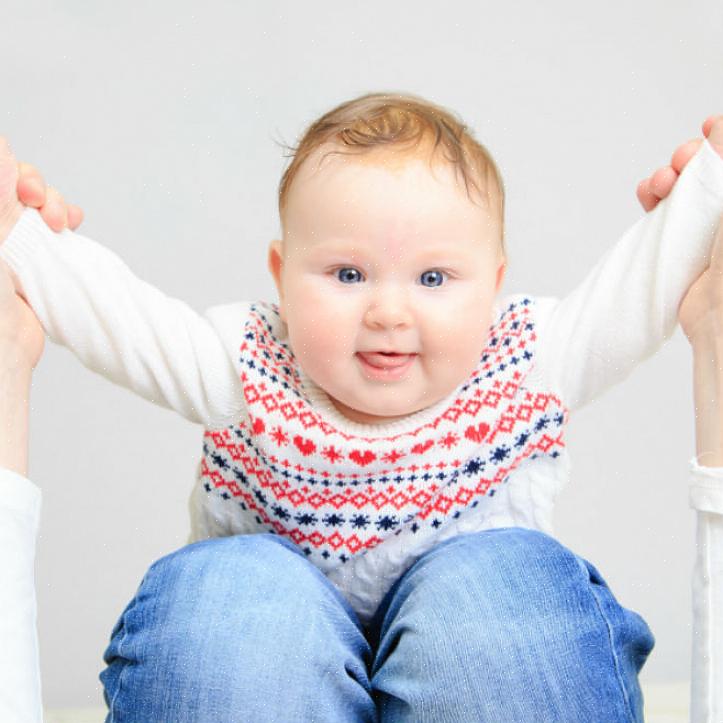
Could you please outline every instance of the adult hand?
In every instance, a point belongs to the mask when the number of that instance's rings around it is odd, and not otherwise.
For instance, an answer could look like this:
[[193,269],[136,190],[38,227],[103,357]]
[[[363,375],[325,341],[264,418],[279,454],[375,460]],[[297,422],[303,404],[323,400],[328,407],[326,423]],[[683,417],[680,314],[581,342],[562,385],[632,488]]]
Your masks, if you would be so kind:
[[44,331],[35,314],[25,301],[16,292],[9,271],[5,264],[0,263],[0,372],[8,368],[32,371],[40,359],[44,346]]
[[25,205],[36,208],[49,227],[57,233],[67,227],[74,230],[83,222],[83,211],[79,207],[66,203],[62,195],[54,188],[46,185],[42,175],[37,168],[27,163],[17,162],[6,138],[0,136],[0,245],[19,219]]
[[[670,165],[659,168],[656,172],[639,183],[636,193],[639,201],[646,212],[652,210],[660,201],[669,195],[683,169],[698,150],[703,142],[703,138],[697,138],[680,145],[675,151],[672,156]],[[723,130],[721,126],[723,122],[723,116],[709,116],[702,125],[704,135],[723,159]]]
[[[709,265],[691,285],[681,303],[678,312],[679,323],[692,346],[710,342],[714,338],[723,338],[723,218],[722,216],[713,245]],[[704,129],[712,146],[723,158],[723,115],[706,121]]]
[[678,318],[684,333],[694,348],[708,346],[716,340],[723,342],[723,216],[722,214],[712,249],[710,265],[689,288],[679,307]]

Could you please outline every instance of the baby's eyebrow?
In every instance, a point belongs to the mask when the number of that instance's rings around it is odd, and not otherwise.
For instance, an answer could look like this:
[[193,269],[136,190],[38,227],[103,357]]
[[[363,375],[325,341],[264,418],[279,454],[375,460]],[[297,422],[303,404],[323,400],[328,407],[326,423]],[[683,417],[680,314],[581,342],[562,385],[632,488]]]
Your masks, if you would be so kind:
[[364,252],[364,247],[358,243],[354,244],[347,242],[322,242],[312,246],[312,251],[323,253],[351,253]]
[[[315,255],[343,255],[363,257],[369,254],[368,250],[362,244],[356,243],[356,244],[345,242],[328,242],[315,245],[311,248],[311,252]],[[422,260],[431,259],[439,259],[443,260],[448,259],[467,258],[471,250],[451,242],[447,242],[449,243],[421,249],[415,255]]]

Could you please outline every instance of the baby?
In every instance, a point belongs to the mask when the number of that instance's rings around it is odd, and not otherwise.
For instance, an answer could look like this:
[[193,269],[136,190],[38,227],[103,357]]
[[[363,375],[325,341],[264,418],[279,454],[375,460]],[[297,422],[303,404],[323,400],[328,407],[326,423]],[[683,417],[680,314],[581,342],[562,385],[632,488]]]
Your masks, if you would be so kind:
[[395,582],[429,549],[462,534],[514,526],[553,534],[552,504],[570,474],[563,433],[570,414],[625,378],[673,334],[679,304],[689,286],[706,267],[717,222],[723,210],[723,117],[717,119],[669,197],[622,235],[574,290],[562,298],[518,294],[500,297],[506,266],[503,182],[491,155],[453,113],[416,95],[368,94],[337,106],[309,126],[278,189],[282,238],[271,242],[267,261],[280,302],[238,302],[210,308],[203,316],[137,278],[117,256],[94,241],[68,230],[54,235],[33,208],[24,211],[0,248],[0,256],[14,272],[17,289],[32,307],[50,338],[72,350],[87,367],[206,428],[191,504],[191,541],[267,531],[288,539],[338,588],[366,627]]

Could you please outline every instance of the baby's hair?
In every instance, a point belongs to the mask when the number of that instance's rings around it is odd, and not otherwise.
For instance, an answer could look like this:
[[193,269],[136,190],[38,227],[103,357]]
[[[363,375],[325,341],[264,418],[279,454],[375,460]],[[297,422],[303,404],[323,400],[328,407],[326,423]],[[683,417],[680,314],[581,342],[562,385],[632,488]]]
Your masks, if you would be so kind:
[[345,146],[348,150],[333,150],[328,152],[353,155],[367,152],[387,146],[404,146],[408,149],[416,148],[421,141],[435,139],[430,155],[430,165],[441,142],[444,159],[463,177],[468,198],[474,203],[470,190],[470,183],[481,197],[482,191],[478,182],[481,178],[489,210],[497,217],[500,226],[502,249],[504,254],[504,186],[500,172],[489,151],[474,138],[474,132],[466,126],[456,113],[414,94],[377,92],[366,94],[342,103],[323,115],[308,126],[296,147],[283,144],[292,160],[284,172],[279,185],[278,204],[282,225],[290,187],[302,164],[318,148],[328,143],[338,147]]

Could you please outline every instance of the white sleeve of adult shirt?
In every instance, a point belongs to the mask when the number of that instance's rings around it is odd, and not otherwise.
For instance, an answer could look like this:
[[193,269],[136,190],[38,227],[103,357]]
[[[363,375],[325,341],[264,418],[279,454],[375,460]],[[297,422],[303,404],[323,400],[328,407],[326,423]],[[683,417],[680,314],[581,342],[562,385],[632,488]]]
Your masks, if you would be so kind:
[[681,174],[670,195],[629,229],[615,245],[611,247],[578,285],[561,299],[554,297],[538,297],[537,359],[533,376],[540,375],[540,383],[556,391],[571,412],[581,407],[627,377],[639,363],[654,354],[673,333],[677,325],[678,308],[689,287],[709,265],[713,239],[723,210],[723,160],[706,139]]
[[250,304],[242,302],[213,307],[201,315],[184,302],[166,295],[134,274],[118,255],[91,239],[69,230],[57,233],[49,229],[36,209],[27,208],[0,248],[0,258],[7,263],[20,285],[22,294],[37,316],[51,340],[68,348],[90,369],[152,401],[208,428],[221,428],[238,421],[245,407],[242,385],[232,359],[241,343],[244,316]]
[[696,549],[692,582],[692,604],[693,608],[691,694],[691,723],[720,723],[723,719],[723,467],[705,467],[698,464],[695,456],[690,461],[689,504],[696,512]]
[[43,718],[36,618],[36,600],[34,578],[34,568],[36,540],[41,507],[41,490],[27,478],[9,469],[0,468],[0,722],[5,723],[41,723]]

